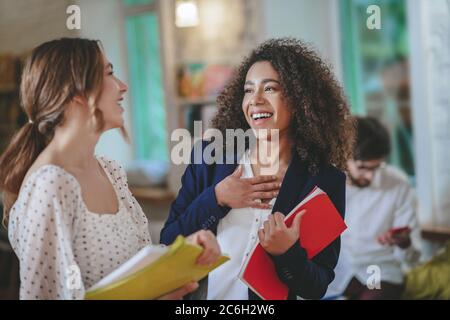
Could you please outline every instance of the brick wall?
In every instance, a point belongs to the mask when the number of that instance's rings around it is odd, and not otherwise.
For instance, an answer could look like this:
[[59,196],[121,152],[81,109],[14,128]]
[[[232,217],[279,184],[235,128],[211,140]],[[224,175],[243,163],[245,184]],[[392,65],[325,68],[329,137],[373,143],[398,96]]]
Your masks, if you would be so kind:
[[76,36],[78,31],[71,31],[66,28],[66,20],[68,16],[66,13],[67,6],[75,2],[68,0],[2,0],[0,3],[0,53],[7,53],[21,54],[28,51],[37,45],[45,41],[59,37],[66,36]]

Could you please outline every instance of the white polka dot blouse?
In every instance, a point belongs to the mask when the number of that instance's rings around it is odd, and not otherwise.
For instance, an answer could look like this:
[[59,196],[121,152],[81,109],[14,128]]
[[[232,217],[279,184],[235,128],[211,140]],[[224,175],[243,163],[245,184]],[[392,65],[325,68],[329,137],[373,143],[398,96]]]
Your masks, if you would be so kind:
[[20,299],[83,299],[85,290],[129,259],[143,247],[151,243],[147,219],[141,208],[129,190],[125,170],[115,162],[102,157],[97,157],[100,164],[111,181],[119,201],[119,211],[115,214],[98,214],[89,211],[82,198],[80,186],[74,176],[60,167],[53,165],[44,165],[29,176],[23,186],[16,202],[10,212],[8,229],[10,242],[20,261]]

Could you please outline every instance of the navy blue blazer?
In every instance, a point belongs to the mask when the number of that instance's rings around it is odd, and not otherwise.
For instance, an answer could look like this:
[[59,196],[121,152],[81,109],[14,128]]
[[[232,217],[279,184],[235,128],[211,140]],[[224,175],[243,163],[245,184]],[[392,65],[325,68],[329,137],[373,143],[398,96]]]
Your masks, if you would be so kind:
[[[173,242],[178,235],[187,236],[201,229],[209,229],[216,235],[218,222],[232,209],[218,205],[214,191],[215,185],[231,174],[237,168],[237,160],[232,164],[193,164],[193,155],[190,163],[181,179],[182,185],[178,195],[172,204],[169,216],[161,232],[160,242],[167,245]],[[272,256],[279,278],[289,287],[289,299],[294,299],[299,296],[305,299],[319,299],[323,297],[334,277],[334,269],[337,263],[340,249],[340,236],[311,260],[307,259],[306,252],[297,241],[289,250],[280,256]],[[331,165],[319,169],[317,174],[313,175],[309,174],[306,163],[302,162],[295,151],[284,178],[272,212],[273,213],[278,211],[286,215],[317,186],[326,192],[343,218],[345,210],[345,174]],[[258,299],[258,296],[249,289],[249,299]],[[202,151],[208,143],[203,140],[202,145]]]

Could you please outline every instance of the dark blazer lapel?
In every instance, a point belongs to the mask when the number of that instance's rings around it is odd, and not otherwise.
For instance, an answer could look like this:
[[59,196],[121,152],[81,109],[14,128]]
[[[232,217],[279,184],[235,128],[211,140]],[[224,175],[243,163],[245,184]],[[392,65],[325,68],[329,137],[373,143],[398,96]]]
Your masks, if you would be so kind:
[[305,188],[309,177],[307,169],[307,164],[299,159],[296,151],[294,149],[292,158],[285,175],[276,201],[273,208],[272,213],[276,212],[280,212],[286,215],[302,200],[306,197],[310,190],[306,190]]

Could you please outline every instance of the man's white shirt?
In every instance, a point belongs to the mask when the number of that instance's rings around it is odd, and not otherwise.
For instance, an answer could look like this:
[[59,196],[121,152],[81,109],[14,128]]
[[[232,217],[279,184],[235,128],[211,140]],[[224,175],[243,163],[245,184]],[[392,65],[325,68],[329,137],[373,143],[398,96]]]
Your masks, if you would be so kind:
[[[373,273],[374,266],[380,270],[381,281],[399,284],[403,282],[403,268],[410,263],[415,262],[418,258],[417,243],[418,235],[415,194],[408,182],[407,177],[400,171],[388,165],[378,169],[371,184],[367,187],[363,188],[347,185],[346,194],[346,208],[345,219],[348,229],[341,235],[341,250],[338,263],[335,269],[335,279],[329,286],[326,297],[341,294],[346,288],[352,277],[356,277],[365,286],[368,279]],[[413,231],[411,235],[412,245],[404,251],[396,246],[381,245],[377,240],[378,236],[385,233],[388,229],[409,226]]]

